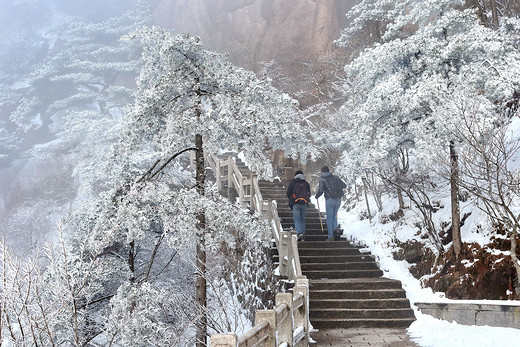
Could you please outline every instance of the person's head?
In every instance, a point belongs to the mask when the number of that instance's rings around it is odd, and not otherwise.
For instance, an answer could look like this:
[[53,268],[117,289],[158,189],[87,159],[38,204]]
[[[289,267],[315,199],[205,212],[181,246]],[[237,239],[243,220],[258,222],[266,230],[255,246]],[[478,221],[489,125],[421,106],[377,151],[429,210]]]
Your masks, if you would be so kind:
[[322,173],[329,172],[330,172],[328,166],[323,166],[321,170]]
[[303,171],[302,170],[298,170],[295,172],[295,176],[296,176],[300,174],[304,175],[303,174]]

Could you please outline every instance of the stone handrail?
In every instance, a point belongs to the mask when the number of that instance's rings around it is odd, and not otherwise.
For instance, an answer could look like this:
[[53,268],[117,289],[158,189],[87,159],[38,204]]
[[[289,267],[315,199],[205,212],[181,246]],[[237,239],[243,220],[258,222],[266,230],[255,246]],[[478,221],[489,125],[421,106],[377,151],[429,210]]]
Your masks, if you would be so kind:
[[[308,279],[302,275],[297,244],[296,231],[283,231],[278,214],[276,200],[264,200],[260,191],[258,176],[252,173],[249,178],[243,175],[235,161],[234,157],[230,155],[225,158],[207,155],[206,161],[215,174],[217,187],[220,192],[223,188],[223,182],[227,182],[228,189],[234,188],[238,195],[238,202],[245,208],[249,202],[249,208],[268,220],[272,230],[274,239],[279,253],[279,264],[280,276],[285,277],[290,281],[295,281],[296,285],[293,289],[293,300],[288,300],[286,296],[292,294],[283,293],[276,295],[276,313],[271,310],[257,310],[255,326],[243,335],[239,337],[234,334],[216,334],[211,337],[211,347],[262,346],[308,346],[309,337],[308,298]],[[275,344],[276,336],[278,337],[279,344]],[[283,301],[287,307],[277,302]],[[291,314],[283,314],[287,309]],[[292,335],[290,339],[286,336]]]
[[277,208],[277,200],[264,200],[260,191],[257,175],[253,174],[248,177],[242,174],[232,155],[228,155],[224,159],[211,155],[207,155],[205,159],[215,174],[217,187],[220,192],[223,187],[223,182],[227,182],[228,189],[234,188],[238,195],[238,201],[243,207],[247,207],[247,203],[250,203],[250,208],[269,221],[280,257],[280,275],[286,277],[291,281],[302,275],[296,237],[296,233],[283,231]]
[[296,284],[293,289],[293,293],[280,293],[276,295],[276,308],[268,310],[257,310],[255,317],[255,326],[250,329],[240,336],[232,333],[224,334],[215,334],[211,336],[210,343],[210,347],[239,347],[262,346],[268,347],[275,346],[299,347],[308,346],[309,342],[309,337],[308,286],[308,279],[304,276],[296,279]]

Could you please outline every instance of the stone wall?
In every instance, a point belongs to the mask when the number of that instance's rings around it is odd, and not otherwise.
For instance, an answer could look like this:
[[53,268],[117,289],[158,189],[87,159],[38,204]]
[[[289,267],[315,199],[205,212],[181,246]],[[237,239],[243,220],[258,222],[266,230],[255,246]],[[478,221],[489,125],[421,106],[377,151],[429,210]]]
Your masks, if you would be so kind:
[[458,323],[464,325],[470,325],[502,327],[508,327],[520,329],[520,304],[513,305],[505,303],[501,304],[460,303],[415,303],[422,313],[428,314],[436,318]]

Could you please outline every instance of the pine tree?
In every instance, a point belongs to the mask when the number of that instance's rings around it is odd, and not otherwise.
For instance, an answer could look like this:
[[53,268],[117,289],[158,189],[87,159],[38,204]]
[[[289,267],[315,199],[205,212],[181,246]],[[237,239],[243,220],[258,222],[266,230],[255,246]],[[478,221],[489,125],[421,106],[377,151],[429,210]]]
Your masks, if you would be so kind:
[[[260,80],[251,72],[235,67],[224,60],[222,56],[203,49],[198,38],[187,35],[174,35],[167,31],[157,28],[147,28],[136,32],[135,37],[140,38],[145,47],[144,53],[145,65],[139,80],[136,101],[131,110],[131,128],[123,138],[122,148],[128,153],[136,154],[144,141],[153,143],[160,158],[168,158],[171,153],[178,153],[191,148],[196,152],[196,191],[201,197],[205,196],[205,175],[204,152],[215,153],[225,150],[242,151],[252,171],[269,178],[273,171],[265,149],[280,149],[290,156],[302,155],[303,159],[314,151],[308,142],[305,130],[299,123],[296,103],[289,97],[277,91],[265,81]],[[205,279],[207,247],[207,212],[204,207],[197,215],[196,229],[197,249],[197,301],[201,307],[206,308],[206,283]],[[201,346],[205,344],[207,318],[203,315],[198,325],[197,345]]]

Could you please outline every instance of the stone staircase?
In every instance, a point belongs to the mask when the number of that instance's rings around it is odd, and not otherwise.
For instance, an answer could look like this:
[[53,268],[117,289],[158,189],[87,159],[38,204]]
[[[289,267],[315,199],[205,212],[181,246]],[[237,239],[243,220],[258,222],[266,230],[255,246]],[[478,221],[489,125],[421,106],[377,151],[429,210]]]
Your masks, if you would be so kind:
[[[354,247],[347,241],[338,237],[333,241],[326,241],[326,221],[321,216],[316,207],[310,204],[308,210],[306,220],[306,239],[298,244],[302,273],[309,278],[310,294],[310,320],[313,327],[320,329],[365,327],[408,327],[416,318],[402,287],[400,281],[382,278],[383,273],[378,267],[373,256],[369,253],[361,253],[359,248]],[[281,182],[262,182],[258,183],[264,199],[278,200],[278,213],[284,230],[289,230],[294,226],[292,215],[285,193],[286,189]],[[319,219],[322,218],[324,232]],[[277,262],[275,249],[275,257],[274,261]]]

